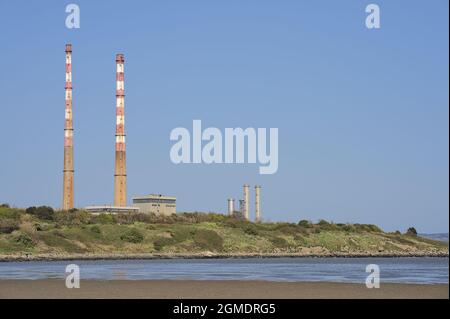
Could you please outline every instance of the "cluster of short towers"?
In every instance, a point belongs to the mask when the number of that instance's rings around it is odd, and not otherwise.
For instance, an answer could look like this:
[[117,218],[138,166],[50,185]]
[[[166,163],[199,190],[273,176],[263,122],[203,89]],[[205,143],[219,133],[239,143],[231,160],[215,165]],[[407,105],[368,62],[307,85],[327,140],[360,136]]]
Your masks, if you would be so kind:
[[[243,198],[239,200],[239,209],[237,212],[235,209],[235,198],[228,198],[227,202],[228,206],[228,215],[234,216],[238,213],[246,220],[250,220],[249,199],[249,185],[244,183],[243,188]],[[261,216],[260,201],[260,196],[261,186],[257,185],[254,187],[255,191],[255,222],[261,222],[262,220]]]
[[[124,93],[124,54],[116,54],[116,125],[115,148],[115,163],[114,186],[114,205],[118,207],[126,207],[126,155],[125,132]],[[66,74],[65,83],[65,115],[64,138],[64,159],[63,182],[63,192],[62,209],[67,210],[74,209],[74,164],[73,157],[74,153],[73,146],[73,119],[72,115],[73,111],[72,106],[72,44],[65,44],[65,53],[66,57],[65,62],[66,66],[65,70]]]

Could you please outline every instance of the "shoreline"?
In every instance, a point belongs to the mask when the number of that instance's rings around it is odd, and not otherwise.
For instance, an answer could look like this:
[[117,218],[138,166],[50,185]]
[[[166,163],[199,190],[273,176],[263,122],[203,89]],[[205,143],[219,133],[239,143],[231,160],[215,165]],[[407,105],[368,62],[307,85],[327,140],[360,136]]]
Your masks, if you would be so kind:
[[109,281],[93,280],[81,280],[79,289],[69,289],[65,287],[65,279],[43,279],[41,280],[0,280],[0,299],[18,298],[25,299],[95,298],[120,299],[124,298],[159,299],[318,299],[322,298],[335,299],[389,299],[412,298],[416,299],[435,298],[449,299],[449,284],[420,284],[382,283],[378,289],[367,289],[364,283],[309,282],[286,282],[235,280],[116,280]]
[[266,258],[377,258],[425,257],[436,258],[449,258],[448,252],[438,252],[434,253],[426,252],[406,252],[404,253],[323,253],[319,254],[285,253],[249,254],[229,254],[199,253],[187,254],[183,253],[161,254],[73,254],[69,255],[63,254],[13,255],[0,255],[0,262],[17,262],[40,261],[59,261],[82,260],[90,260],[94,261],[99,260],[152,260],[175,259],[215,259]]

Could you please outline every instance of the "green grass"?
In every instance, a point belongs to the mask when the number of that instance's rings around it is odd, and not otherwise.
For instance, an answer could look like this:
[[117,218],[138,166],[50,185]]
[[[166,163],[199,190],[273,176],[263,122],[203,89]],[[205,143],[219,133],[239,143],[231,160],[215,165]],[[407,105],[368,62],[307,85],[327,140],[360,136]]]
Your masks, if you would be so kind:
[[49,218],[48,214],[41,218],[39,214],[28,214],[22,209],[0,207],[0,231],[0,254],[4,255],[29,253],[36,254],[62,254],[85,253],[101,254],[166,253],[204,253],[208,252],[229,254],[297,252],[322,250],[329,253],[342,252],[373,253],[383,251],[393,253],[417,251],[426,252],[448,252],[448,244],[415,236],[396,233],[385,233],[375,225],[361,224],[337,224],[325,221],[314,223],[307,221],[296,223],[252,223],[217,214],[187,213],[168,217],[149,215],[108,215],[92,216],[82,211],[67,213],[55,211]]
[[56,252],[79,253],[85,252],[86,250],[76,245],[72,240],[64,238],[60,233],[54,231],[43,233],[39,235],[39,239],[46,245],[55,249]]

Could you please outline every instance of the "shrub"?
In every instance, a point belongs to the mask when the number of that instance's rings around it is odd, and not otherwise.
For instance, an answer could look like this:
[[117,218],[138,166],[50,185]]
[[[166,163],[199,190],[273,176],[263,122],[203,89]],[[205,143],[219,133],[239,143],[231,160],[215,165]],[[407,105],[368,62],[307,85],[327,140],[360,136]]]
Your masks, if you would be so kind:
[[139,213],[120,213],[115,216],[115,221],[119,224],[132,224],[136,222],[150,223],[151,221],[151,217],[149,214]]
[[58,225],[61,226],[61,225],[68,226],[80,226],[85,224],[89,224],[91,222],[92,216],[91,214],[85,211],[73,210],[69,210],[71,211],[60,211],[55,213],[55,219]]
[[55,214],[55,213],[52,207],[46,206],[33,207],[35,206],[27,208],[25,212],[28,214],[33,215],[40,219],[45,220],[54,220]]
[[331,224],[328,222],[328,221],[321,219],[317,224],[321,226],[326,226]]
[[182,222],[186,220],[183,217],[176,214],[166,216],[164,215],[157,215],[153,213],[123,213],[115,215],[116,222],[122,224],[132,224],[136,222],[150,223],[165,224],[172,224],[180,221]]
[[246,220],[246,219],[244,215],[244,214],[239,211],[234,211],[232,217],[233,218],[237,220]]
[[304,236],[298,234],[294,236],[294,240],[298,242],[302,245],[307,245],[308,243],[308,242]]
[[411,227],[407,229],[406,235],[413,236],[417,236],[417,230],[413,227]]
[[175,241],[173,238],[169,237],[161,237],[156,240],[155,240],[154,244],[154,248],[158,251],[162,250],[164,247],[165,246],[171,245],[175,243]]
[[371,232],[383,232],[378,226],[371,224],[369,224],[365,225],[369,228]]
[[25,212],[26,214],[35,215],[36,209],[36,207],[35,206],[31,206],[31,207],[26,208]]
[[0,219],[7,218],[15,219],[19,219],[21,210],[12,208],[4,207],[0,207]]
[[194,212],[192,213],[184,213],[176,215],[177,217],[177,221],[184,220],[191,223],[212,222],[221,222],[225,220],[230,218],[230,217],[222,215],[223,214],[209,213]]
[[238,228],[241,223],[242,222],[234,219],[228,219],[224,221],[221,224],[226,227],[233,228]]
[[310,221],[306,220],[300,220],[298,224],[300,226],[306,228],[310,228],[312,227],[312,223]]
[[6,218],[8,219],[0,219],[0,233],[11,233],[14,231],[19,229],[19,225],[18,221],[10,218]]
[[177,242],[182,242],[192,237],[193,233],[190,229],[186,228],[179,228],[172,232],[171,232],[173,240]]
[[285,248],[289,246],[289,244],[284,238],[280,237],[275,237],[270,240],[275,247],[280,248]]
[[331,223],[323,219],[319,221],[317,225],[319,226],[321,230],[329,230],[327,231],[339,230],[339,227],[333,223]]
[[10,205],[7,203],[2,203],[1,205],[0,203],[0,208],[10,208]]
[[136,229],[134,228],[132,228],[120,236],[120,239],[127,242],[134,243],[139,243],[143,241],[144,239],[144,238],[143,234]]
[[244,226],[243,225],[243,230],[246,234],[255,236],[259,234],[258,233],[257,227],[253,224],[248,224]]
[[95,225],[90,228],[91,232],[98,234],[101,234],[101,230],[99,226]]
[[54,211],[52,207],[46,206],[41,206],[37,208],[36,211],[35,215],[40,219],[45,220],[53,220],[54,218]]
[[279,223],[275,225],[274,230],[276,230],[280,232],[285,235],[294,235],[298,233],[298,232],[302,229],[295,224],[283,223]]
[[358,231],[375,232],[382,232],[382,231],[378,226],[370,224],[354,224],[355,229]]
[[354,232],[356,230],[354,226],[350,224],[346,224],[342,226],[341,225],[341,229],[344,231],[349,232]]
[[111,214],[104,213],[97,215],[93,217],[93,219],[94,223],[105,224],[114,224],[115,222],[114,216]]
[[24,233],[20,232],[14,236],[14,240],[18,243],[26,247],[33,247],[35,244],[33,240],[29,234]]
[[202,230],[197,230],[194,235],[194,241],[197,246],[203,249],[206,249],[212,251],[221,251],[223,248],[223,241],[222,237],[212,230],[206,230],[200,229]]

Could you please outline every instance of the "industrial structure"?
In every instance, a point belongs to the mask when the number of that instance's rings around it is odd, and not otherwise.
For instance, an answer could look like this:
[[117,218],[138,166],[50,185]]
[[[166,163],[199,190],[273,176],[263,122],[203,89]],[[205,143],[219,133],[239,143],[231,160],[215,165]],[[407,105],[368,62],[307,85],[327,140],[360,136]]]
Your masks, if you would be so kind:
[[125,131],[124,93],[124,54],[117,54],[116,57],[116,125],[115,142],[115,163],[114,186],[114,206],[110,206],[106,205],[102,206],[91,206],[85,207],[85,210],[94,214],[107,213],[135,213],[139,212],[139,207],[134,207],[126,206],[126,154]]
[[108,214],[127,213],[138,213],[140,208],[136,207],[118,207],[105,205],[103,206],[88,206],[83,209],[95,215],[97,214],[110,213]]
[[227,206],[227,211],[229,216],[232,216],[234,213],[235,209],[234,204],[234,200],[233,198],[229,198],[227,201],[228,205]]
[[115,164],[114,187],[114,206],[119,207],[126,207],[126,154],[125,131],[124,97],[124,54],[117,54],[116,57],[116,126],[115,149]]
[[246,220],[249,220],[249,186],[248,184],[244,184],[243,189],[243,195],[244,205],[243,209],[242,214]]
[[[116,54],[116,120],[115,143],[115,162],[114,185],[114,205],[94,206],[90,206],[83,208],[87,211],[93,214],[110,213],[136,213],[138,212],[168,215],[176,213],[176,198],[162,195],[152,195],[141,197],[137,197],[133,199],[134,206],[127,207],[126,192],[126,145],[125,136],[124,87],[124,54]],[[63,192],[63,209],[68,210],[74,208],[74,200],[73,179],[74,175],[73,154],[73,133],[72,110],[72,48],[71,44],[67,44],[65,48],[66,56],[66,74],[65,97],[65,111],[64,169]]]
[[261,218],[260,203],[260,194],[261,186],[257,185],[255,187],[255,222],[261,222]]
[[[133,206],[127,207],[126,186],[127,186],[126,163],[126,156],[124,94],[124,54],[116,54],[116,108],[115,153],[114,194],[114,206],[85,206],[85,210],[94,214],[109,213],[150,213],[158,215],[169,215],[176,214],[176,197],[157,194],[153,194],[133,198]],[[65,49],[66,57],[65,98],[64,154],[63,189],[63,199],[62,208],[66,210],[74,209],[74,174],[73,151],[73,128],[72,105],[72,48],[71,44],[66,44]],[[243,199],[239,199],[239,212],[245,220],[249,220],[249,184],[243,185]],[[255,186],[255,222],[261,222],[260,197],[260,186]],[[235,214],[235,200],[229,197],[228,202],[227,211],[230,216]]]
[[[244,183],[243,188],[243,199],[239,199],[239,211],[238,211],[240,218],[244,218],[246,220],[250,220],[249,211],[250,213],[249,206],[249,185]],[[255,222],[258,223],[262,221],[260,201],[261,186],[257,185],[255,187]],[[235,215],[236,211],[234,205],[235,203],[233,198],[227,198],[227,212],[229,216]]]
[[176,214],[176,197],[169,196],[165,196],[160,194],[149,194],[151,195],[137,197],[133,198],[133,206],[139,208],[139,212],[144,213],[152,213],[158,215],[167,215]]
[[245,201],[241,199],[239,201],[239,212],[241,213],[242,217],[244,217],[245,203]]
[[74,208],[74,173],[73,150],[73,128],[72,105],[72,48],[71,44],[66,44],[65,49],[65,92],[65,114],[64,137],[64,158],[63,181],[63,191],[62,210],[69,210]]

